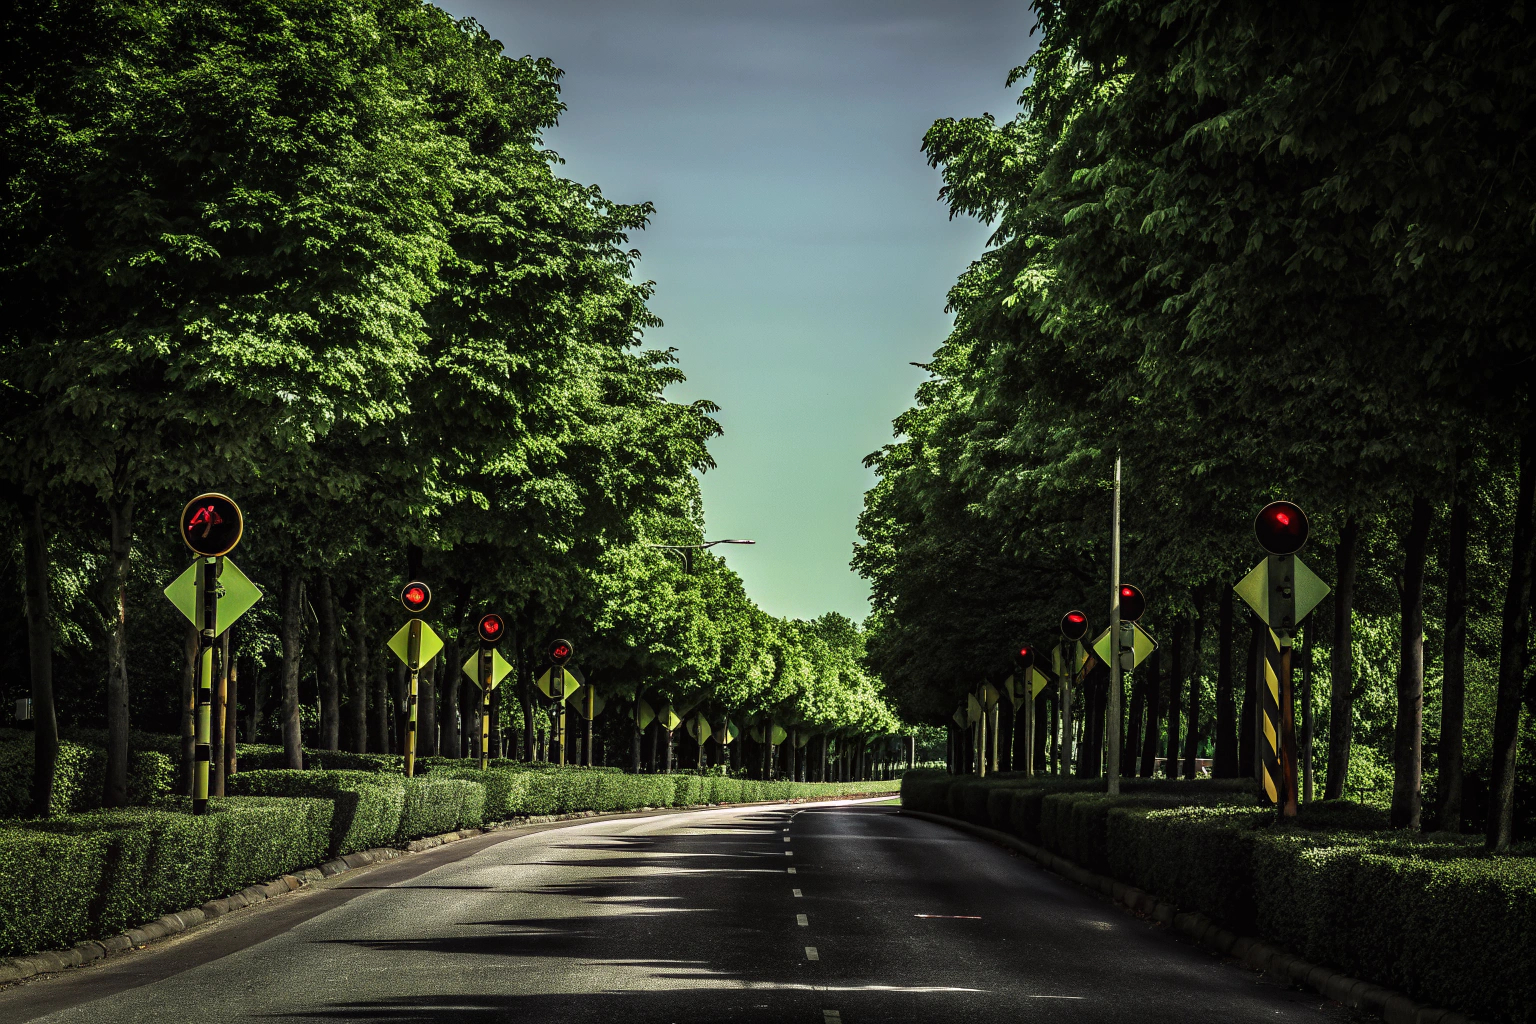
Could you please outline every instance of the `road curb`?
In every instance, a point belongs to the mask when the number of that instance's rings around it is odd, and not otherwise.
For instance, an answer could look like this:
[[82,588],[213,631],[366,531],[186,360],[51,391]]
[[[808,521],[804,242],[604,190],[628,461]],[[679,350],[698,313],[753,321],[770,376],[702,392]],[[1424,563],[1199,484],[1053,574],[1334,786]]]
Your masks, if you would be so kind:
[[0,989],[41,974],[59,973],[132,948],[143,948],[234,911],[298,890],[314,882],[336,877],[381,862],[433,849],[444,845],[500,831],[537,826],[573,825],[599,820],[681,813],[706,809],[886,799],[899,793],[894,789],[888,793],[834,796],[661,808],[643,808],[619,812],[585,812],[514,819],[409,841],[398,847],[383,847],[354,852],[308,867],[196,907],[170,913],[115,935],[80,942],[67,949],[44,951],[24,956],[0,958]]
[[1336,1002],[1379,1016],[1390,1024],[1478,1024],[1475,1020],[1462,1013],[1420,1004],[1402,993],[1312,963],[1258,939],[1234,934],[1201,913],[1180,911],[1176,906],[1141,890],[1090,871],[1066,859],[1006,833],[942,815],[902,808],[898,813],[951,827],[1028,856],[1050,871],[1104,895],[1134,912],[1169,926],[1219,954],[1241,960],[1247,967],[1313,990]]

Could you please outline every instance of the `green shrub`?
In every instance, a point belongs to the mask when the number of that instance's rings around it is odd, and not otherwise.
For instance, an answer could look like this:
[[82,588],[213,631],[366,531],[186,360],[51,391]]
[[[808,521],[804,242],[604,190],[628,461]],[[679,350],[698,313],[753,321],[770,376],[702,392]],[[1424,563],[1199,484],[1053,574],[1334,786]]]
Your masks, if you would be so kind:
[[406,781],[403,776],[359,771],[319,771],[259,770],[238,772],[227,780],[227,791],[232,795],[299,797],[315,797],[334,800],[335,808],[331,823],[328,853],[334,857],[365,849],[391,845],[399,834],[404,806]]
[[65,947],[88,937],[91,932],[91,907],[102,887],[102,877],[110,846],[109,838],[101,834],[73,835],[42,832],[22,826],[0,827],[0,955],[23,955],[43,949]]
[[[100,807],[105,777],[106,755],[104,748],[62,741],[55,769],[51,814],[56,816]],[[31,792],[34,761],[34,737],[29,731],[9,740],[0,741],[0,819],[31,817]],[[127,780],[130,804],[147,805],[169,793],[175,776],[174,761],[157,750],[130,750]]]
[[433,773],[404,779],[404,802],[398,839],[407,840],[480,826],[483,822],[486,789],[482,784]]
[[168,912],[192,907],[323,859],[329,837],[332,803],[326,799],[224,798],[211,801],[208,816],[138,808],[6,825],[0,829],[0,954],[17,955],[119,932]]

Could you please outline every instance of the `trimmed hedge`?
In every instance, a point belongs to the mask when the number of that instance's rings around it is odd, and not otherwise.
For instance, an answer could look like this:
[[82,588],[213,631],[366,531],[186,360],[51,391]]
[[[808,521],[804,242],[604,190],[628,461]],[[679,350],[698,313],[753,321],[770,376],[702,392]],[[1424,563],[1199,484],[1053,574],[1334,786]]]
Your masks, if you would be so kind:
[[1107,797],[1103,781],[954,776],[939,772],[913,772],[902,780],[902,804],[1009,832],[1096,871],[1218,920],[1235,931],[1257,934],[1305,958],[1403,991],[1416,999],[1510,1024],[1536,1023],[1536,856],[1487,857],[1477,837],[1389,831],[1382,811],[1341,800],[1307,804],[1295,824],[1278,825],[1272,811],[1258,807],[1251,780],[1192,781],[1128,780],[1121,797]]
[[[100,807],[105,775],[106,753],[104,748],[62,740],[55,769],[54,786],[50,811],[52,815],[75,813]],[[34,761],[34,738],[30,732],[0,742],[0,819],[31,817],[31,792]],[[130,751],[128,770],[129,802],[135,805],[146,805],[170,793],[175,773],[173,760],[157,750],[136,749]]]
[[227,780],[226,789],[232,795],[325,798],[335,802],[335,810],[331,821],[328,854],[333,857],[391,844],[399,838],[405,803],[406,781],[402,776],[360,771],[315,771],[259,770],[238,772]]
[[441,774],[432,773],[404,779],[404,803],[398,837],[406,840],[480,826],[483,822],[486,788],[479,782],[457,779]]
[[210,801],[211,813],[205,817],[163,810],[137,809],[76,815],[61,819],[0,825],[0,955],[18,955],[116,933],[169,912],[191,907],[322,860],[329,841],[332,804],[328,799],[224,798]]

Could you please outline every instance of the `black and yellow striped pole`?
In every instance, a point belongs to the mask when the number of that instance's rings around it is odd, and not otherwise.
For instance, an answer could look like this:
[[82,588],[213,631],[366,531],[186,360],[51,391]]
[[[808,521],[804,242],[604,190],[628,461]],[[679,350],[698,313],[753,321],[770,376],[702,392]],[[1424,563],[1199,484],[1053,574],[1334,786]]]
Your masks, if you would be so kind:
[[420,617],[430,604],[431,598],[430,588],[424,583],[411,580],[401,591],[401,603],[412,617],[390,641],[390,647],[405,664],[409,674],[406,714],[407,718],[404,747],[404,772],[407,777],[413,777],[418,738],[419,675],[423,663],[436,655],[443,643]]
[[[164,591],[193,623],[199,635],[199,662],[195,717],[194,762],[191,767],[193,813],[208,814],[212,746],[212,714],[214,675],[214,647],[221,632],[260,597],[260,592],[229,563],[236,586],[228,594],[220,582],[225,566],[224,556],[238,544],[243,534],[243,516],[236,502],[222,494],[210,492],[197,496],[185,505],[178,524],[184,541],[200,558]],[[221,598],[231,597],[221,609]]]
[[217,581],[220,557],[202,558],[200,568],[199,676],[195,730],[193,814],[206,814],[209,796],[211,749],[211,725],[214,649],[217,632]]
[[1268,556],[1233,588],[1252,607],[1266,625],[1259,723],[1261,785],[1264,797],[1272,803],[1281,817],[1296,817],[1299,806],[1292,661],[1293,638],[1298,625],[1330,589],[1310,571],[1296,554],[1308,538],[1309,524],[1301,508],[1289,502],[1278,501],[1265,506],[1255,519],[1255,533]]

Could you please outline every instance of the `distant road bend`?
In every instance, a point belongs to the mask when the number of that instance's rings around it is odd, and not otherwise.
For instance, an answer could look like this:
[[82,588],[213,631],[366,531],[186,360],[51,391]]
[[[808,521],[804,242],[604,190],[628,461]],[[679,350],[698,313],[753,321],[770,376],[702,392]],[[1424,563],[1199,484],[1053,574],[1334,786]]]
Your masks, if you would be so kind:
[[1222,960],[990,844],[932,823],[901,816],[890,804],[862,803],[753,807],[609,819],[565,827],[495,833],[369,868],[230,915],[170,941],[0,992],[0,1020],[10,1022],[317,1021],[398,1022],[768,1022],[1174,1022],[1349,1021],[1351,1012]]

